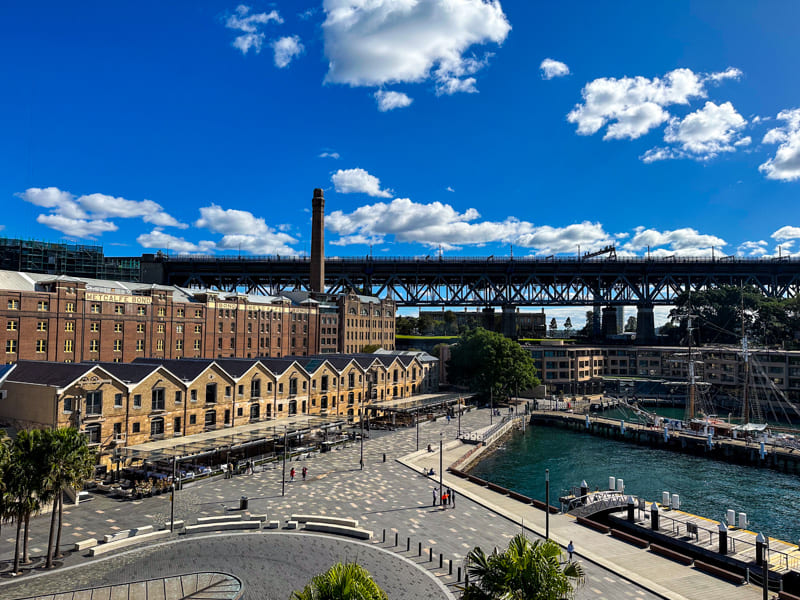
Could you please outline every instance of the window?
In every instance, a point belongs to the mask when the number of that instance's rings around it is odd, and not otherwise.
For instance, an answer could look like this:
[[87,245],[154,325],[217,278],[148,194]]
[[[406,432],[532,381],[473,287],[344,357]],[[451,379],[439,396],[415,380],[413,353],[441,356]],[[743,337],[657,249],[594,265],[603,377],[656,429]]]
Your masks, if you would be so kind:
[[165,392],[164,388],[156,388],[152,390],[152,411],[165,410]]
[[67,302],[65,305],[65,312],[69,312],[70,313],[75,312],[75,306],[74,302]]
[[196,309],[195,312],[195,317],[202,317],[202,309]]
[[101,437],[101,428],[99,424],[95,424],[86,427],[85,432],[87,438],[88,444],[99,444]]
[[117,440],[122,438],[122,424],[119,422],[117,422],[113,424],[113,431],[114,439],[118,439]]
[[8,321],[7,324],[7,331],[15,331],[17,328],[17,321]]
[[65,340],[64,345],[64,352],[67,353],[71,353],[73,352],[74,344],[73,340]]
[[99,340],[94,339],[96,340],[90,340],[89,348],[90,352],[99,352],[100,347]]
[[133,397],[133,408],[138,409],[142,407],[142,398],[141,394],[135,394]]
[[122,305],[115,305],[115,309],[114,310],[115,314],[124,314],[124,306]]
[[7,340],[6,343],[6,353],[16,353],[16,340]]
[[116,393],[114,397],[114,407],[117,408],[121,408],[123,405],[123,394],[119,393]]
[[256,403],[257,404],[252,404],[250,408],[250,419],[253,420],[257,420],[260,416],[260,406]]
[[261,384],[259,378],[254,378],[251,382],[251,398],[259,398],[261,395]]
[[194,340],[193,345],[194,350],[198,351],[201,349],[200,346],[200,340]]
[[217,399],[217,386],[214,382],[206,385],[205,398],[205,403],[216,403]]
[[197,391],[196,389],[192,389],[191,391],[190,389],[190,398],[192,402],[196,402],[197,400]]
[[102,415],[102,390],[96,390],[94,391],[90,391],[86,393],[86,415]]
[[237,389],[239,397],[244,395],[244,386],[243,384],[239,384]]
[[45,321],[39,321],[37,324],[37,331],[46,331],[47,329],[47,322]]
[[184,329],[184,328],[183,324],[177,324],[176,327],[176,332],[179,333],[183,333]]
[[157,326],[157,332],[160,333],[164,333],[165,331],[165,324],[163,323],[158,323]]
[[122,340],[118,339],[117,339],[113,341],[113,350],[116,352],[120,352],[122,349]]
[[180,390],[176,390],[178,391],[175,391],[175,404],[181,404],[182,402],[182,393]]
[[48,311],[49,309],[49,303],[46,301],[39,301],[37,304],[37,310],[40,311]]
[[224,323],[220,322],[218,324],[218,332],[221,333],[223,332],[223,324]]
[[136,343],[136,350],[137,352],[141,352],[144,351],[144,341],[142,340],[137,340]]
[[289,384],[289,396],[293,396],[297,395],[297,379],[295,378],[291,378]]
[[205,425],[208,426],[212,426],[216,424],[216,411],[210,410],[212,411],[207,411],[205,414]]
[[47,351],[47,341],[45,340],[37,340],[36,343],[36,352],[39,353],[43,353]]
[[176,350],[180,350],[179,351],[183,349],[183,340],[179,340],[176,340]]
[[139,422],[135,422],[133,423],[132,424],[132,433],[139,433],[140,431],[140,424]]
[[90,312],[93,313],[98,314],[101,312],[101,308],[100,304],[91,304],[90,308]]
[[19,308],[19,301],[15,299],[12,299],[8,300],[8,309],[11,310],[18,310]]
[[278,383],[278,392],[279,394],[283,394],[283,387],[284,389],[283,383]]
[[159,307],[158,310],[158,316],[165,316],[166,314],[166,309],[163,307]]
[[143,306],[139,306],[137,309],[137,315],[141,316],[145,316],[146,314],[146,307]]
[[173,430],[175,435],[178,435],[181,431],[181,417],[175,417],[174,420],[174,425]]
[[73,321],[67,321],[65,324],[65,331],[68,332],[73,332],[75,329],[75,322]]
[[163,339],[160,339],[156,340],[156,350],[159,351],[163,351],[164,349],[164,341]]
[[195,425],[196,423],[196,415],[193,414],[189,416],[189,424],[191,425]]
[[123,324],[120,322],[115,322],[114,327],[114,331],[117,333],[121,333],[123,330]]
[[137,333],[144,333],[144,324],[142,323],[138,323],[136,329]]
[[99,323],[97,322],[91,322],[90,325],[90,332],[98,332],[99,330]]
[[202,329],[201,325],[195,325],[194,328],[194,333],[197,334],[201,334],[202,330]]

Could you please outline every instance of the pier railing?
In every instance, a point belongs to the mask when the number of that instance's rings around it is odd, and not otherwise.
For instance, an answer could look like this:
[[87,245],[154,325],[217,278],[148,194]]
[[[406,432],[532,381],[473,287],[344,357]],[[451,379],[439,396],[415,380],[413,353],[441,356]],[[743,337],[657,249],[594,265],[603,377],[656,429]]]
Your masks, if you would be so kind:
[[627,505],[627,496],[621,491],[610,491],[594,492],[580,496],[576,496],[567,502],[562,504],[562,512],[568,512],[575,516],[586,516],[611,509],[621,508]]

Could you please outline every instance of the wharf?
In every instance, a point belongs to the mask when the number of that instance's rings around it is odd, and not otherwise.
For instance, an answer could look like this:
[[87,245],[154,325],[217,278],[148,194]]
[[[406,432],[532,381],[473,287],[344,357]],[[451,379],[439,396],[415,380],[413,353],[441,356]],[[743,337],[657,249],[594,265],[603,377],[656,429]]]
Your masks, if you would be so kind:
[[709,442],[708,437],[686,430],[670,430],[666,432],[662,428],[599,416],[560,411],[536,410],[531,413],[531,425],[556,425],[605,437],[610,437],[638,444],[661,448],[737,463],[774,468],[786,472],[800,473],[800,453],[790,448],[765,443],[763,455],[758,441],[715,437]]

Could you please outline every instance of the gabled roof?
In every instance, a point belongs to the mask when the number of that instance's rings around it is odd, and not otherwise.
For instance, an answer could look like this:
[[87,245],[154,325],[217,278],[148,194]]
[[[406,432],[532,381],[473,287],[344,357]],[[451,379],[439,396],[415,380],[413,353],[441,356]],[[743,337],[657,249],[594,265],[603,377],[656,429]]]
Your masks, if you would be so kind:
[[325,359],[313,356],[307,356],[305,357],[293,357],[294,360],[299,364],[310,374],[314,373],[328,361]]
[[96,365],[81,363],[65,363],[21,360],[16,363],[16,367],[7,380],[11,382],[36,384],[61,388],[67,386],[87,373]]
[[170,372],[175,376],[185,382],[191,383],[207,370],[216,364],[215,360],[211,359],[169,359],[147,358],[137,358],[132,362],[143,364],[155,364],[164,366]]
[[258,363],[258,359],[226,358],[213,359],[223,370],[235,379],[239,379],[254,367]]
[[135,384],[140,382],[157,370],[162,367],[160,365],[152,364],[103,362],[98,364],[110,374],[126,384]]
[[276,375],[280,375],[292,367],[292,365],[297,364],[300,368],[304,370],[300,364],[295,360],[291,358],[278,358],[264,357],[257,359],[270,371]]
[[15,363],[11,364],[5,365],[0,365],[0,386],[16,367]]
[[327,357],[327,361],[336,369],[341,372],[346,368],[352,363],[356,364],[356,366],[363,370],[363,368],[352,356],[346,355],[332,355]]

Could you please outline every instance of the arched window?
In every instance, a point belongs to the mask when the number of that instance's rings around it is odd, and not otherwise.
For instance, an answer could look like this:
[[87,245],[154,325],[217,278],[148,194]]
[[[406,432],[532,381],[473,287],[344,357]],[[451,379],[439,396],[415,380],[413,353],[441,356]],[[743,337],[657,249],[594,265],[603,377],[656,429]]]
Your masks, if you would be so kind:
[[251,398],[260,398],[261,394],[261,387],[260,378],[256,377],[251,380]]

